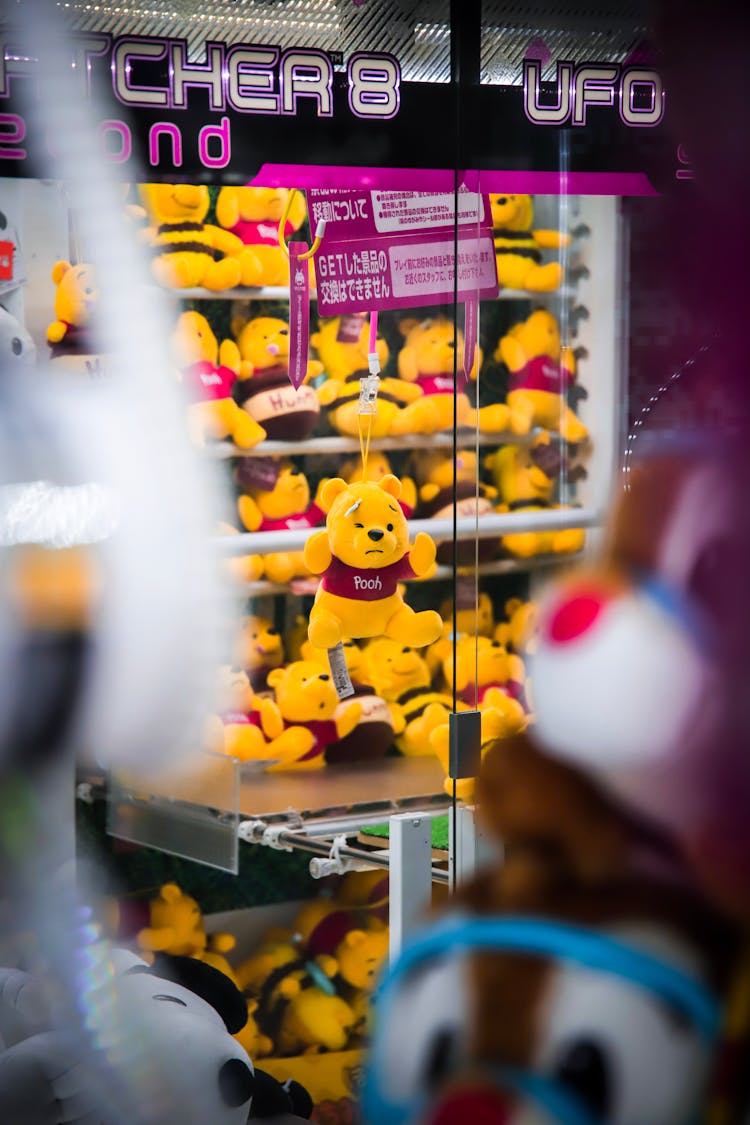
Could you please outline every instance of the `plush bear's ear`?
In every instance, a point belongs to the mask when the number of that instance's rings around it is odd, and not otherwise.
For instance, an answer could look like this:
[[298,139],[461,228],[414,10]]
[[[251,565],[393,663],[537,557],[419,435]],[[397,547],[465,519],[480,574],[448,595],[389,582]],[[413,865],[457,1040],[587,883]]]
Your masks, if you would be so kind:
[[323,508],[328,511],[337,497],[348,488],[347,482],[340,478],[331,478],[326,482],[321,491],[321,499]]
[[378,483],[380,488],[397,500],[401,494],[401,481],[392,474],[387,474],[382,477]]
[[59,284],[65,274],[72,268],[70,263],[64,260],[60,260],[54,264],[51,275],[51,278],[54,284]]
[[237,223],[239,219],[239,198],[237,189],[233,187],[223,187],[219,192],[216,205],[216,215],[219,225],[227,229],[234,227]]
[[[248,1014],[246,1001],[237,987],[226,975],[212,966],[196,958],[157,953],[149,972],[155,977],[173,982],[194,993],[214,1008],[218,1013],[230,1034],[234,1035],[245,1026]],[[131,972],[140,971],[136,966]]]
[[522,604],[521,599],[516,597],[506,600],[505,605],[505,611],[509,618]]
[[166,902],[174,903],[182,897],[182,892],[179,886],[174,883],[163,884],[160,890],[160,897]]
[[399,332],[405,337],[420,321],[414,317],[406,317],[399,320],[398,325]]
[[367,940],[367,936],[364,930],[351,930],[346,935],[344,939],[344,944],[349,948],[353,949],[360,945]]
[[274,689],[280,685],[284,676],[285,669],[281,667],[271,670],[268,674],[266,680],[268,686]]

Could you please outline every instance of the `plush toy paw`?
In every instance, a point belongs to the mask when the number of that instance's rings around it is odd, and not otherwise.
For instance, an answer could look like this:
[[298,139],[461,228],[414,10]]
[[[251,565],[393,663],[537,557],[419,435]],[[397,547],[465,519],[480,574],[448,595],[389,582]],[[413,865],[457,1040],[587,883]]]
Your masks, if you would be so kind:
[[59,343],[64,337],[68,327],[60,321],[54,321],[47,327],[47,339],[49,343]]
[[230,432],[236,445],[244,450],[253,448],[267,437],[266,430],[245,411],[235,404],[232,426]]
[[585,541],[585,532],[581,529],[566,529],[554,533],[552,539],[552,548],[555,553],[576,553],[583,549]]
[[416,537],[409,556],[409,560],[414,571],[417,576],[422,576],[432,567],[436,557],[436,545],[429,535],[421,531]]
[[343,638],[342,623],[332,614],[325,611],[318,611],[314,609],[311,613],[308,631],[308,638],[314,647],[325,650],[335,647]]
[[385,630],[385,635],[399,642],[410,645],[416,648],[422,648],[436,641],[442,630],[442,620],[436,611],[428,610],[416,613],[408,606],[404,605],[389,621]]

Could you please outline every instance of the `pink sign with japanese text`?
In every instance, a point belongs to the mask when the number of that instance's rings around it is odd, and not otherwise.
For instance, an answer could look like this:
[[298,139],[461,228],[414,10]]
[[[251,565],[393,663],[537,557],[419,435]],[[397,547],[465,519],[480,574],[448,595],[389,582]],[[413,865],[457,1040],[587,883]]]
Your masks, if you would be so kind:
[[453,193],[310,189],[307,196],[312,224],[326,220],[326,234],[316,259],[318,309],[321,316],[346,314],[365,308],[375,310],[408,308],[453,301],[456,270],[459,301],[496,298],[498,291],[489,201],[478,193],[467,190],[458,192],[458,243],[457,248],[454,229],[455,202]]

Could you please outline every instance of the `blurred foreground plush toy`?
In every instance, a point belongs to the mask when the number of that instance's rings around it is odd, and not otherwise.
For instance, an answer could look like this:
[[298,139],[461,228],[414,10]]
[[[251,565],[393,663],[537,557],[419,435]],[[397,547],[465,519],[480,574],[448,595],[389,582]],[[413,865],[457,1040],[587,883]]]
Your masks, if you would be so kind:
[[490,746],[480,774],[478,807],[487,830],[503,845],[503,858],[456,892],[449,912],[410,935],[376,995],[374,1040],[367,1065],[362,1114],[367,1125],[461,1125],[468,1121],[523,1125],[680,1125],[703,1117],[712,1070],[719,1060],[720,1001],[737,962],[738,936],[685,882],[669,873],[670,852],[632,824],[584,777],[545,758],[523,735]]
[[[394,422],[403,406],[420,398],[422,391],[416,384],[381,375],[374,415],[363,416],[358,413],[360,390],[359,379],[368,374],[369,320],[363,316],[348,316],[322,322],[318,331],[310,338],[323,365],[327,378],[317,389],[320,404],[327,410],[332,426],[341,434],[357,437],[361,427],[373,437],[379,438],[391,434]],[[376,346],[381,372],[385,369],[389,356],[388,346],[384,338],[378,337]]]
[[266,431],[248,414],[239,407],[232,397],[232,390],[240,367],[239,352],[234,341],[224,340],[220,345],[204,315],[189,310],[180,316],[172,337],[172,349],[180,370],[181,380],[191,402],[189,418],[191,433],[197,444],[204,445],[207,436],[222,439],[231,437],[239,448],[251,448],[266,437]]
[[152,183],[140,185],[139,192],[155,231],[152,244],[154,255],[152,273],[159,284],[175,289],[203,287],[217,292],[239,285],[242,269],[238,256],[243,248],[241,241],[221,228],[205,222],[210,206],[210,197],[207,185]]
[[[405,341],[398,355],[398,371],[401,379],[417,385],[422,390],[422,396],[404,408],[393,420],[391,433],[398,434],[449,432],[454,425],[454,405],[457,415],[457,424],[462,427],[477,427],[484,432],[494,433],[508,430],[509,410],[504,404],[493,404],[476,410],[472,405],[466,392],[463,376],[464,337],[445,316],[435,316],[420,321],[408,317],[398,324]],[[482,364],[481,350],[477,349],[477,359],[466,379],[476,380],[478,367]],[[454,379],[454,364],[458,373]]]
[[36,358],[36,350],[32,337],[21,323],[4,308],[0,305],[0,362],[3,366],[3,370],[20,369],[33,366]]
[[542,263],[541,249],[566,247],[570,244],[570,236],[554,230],[533,230],[533,205],[531,196],[520,194],[490,194],[490,201],[499,285],[506,288],[536,291],[551,291],[558,288],[562,280],[562,266],[557,262]]
[[[88,1023],[93,1049],[76,1038],[54,1013],[55,991],[47,982],[17,970],[0,969],[0,1120],[10,1125],[118,1125],[126,1108],[132,1121],[196,1120],[217,1125],[242,1125],[261,1119],[288,1125],[308,1119],[313,1107],[307,1091],[293,1080],[283,1083],[257,1068],[234,1037],[247,1019],[247,1004],[233,982],[212,967],[192,959],[158,953],[152,967],[129,951],[89,951],[101,959],[87,984],[90,1007]],[[120,1099],[115,1107],[109,1102],[115,1087]]]
[[[218,224],[240,240],[245,250],[240,254],[241,270],[240,283],[246,287],[289,286],[289,258],[279,244],[279,226],[289,195],[288,189],[225,186],[220,189],[216,203],[216,216]],[[286,241],[303,224],[306,212],[304,196],[297,191],[292,201],[283,234]]]
[[326,530],[314,533],[305,543],[305,563],[311,571],[322,576],[310,616],[309,639],[316,648],[330,649],[345,637],[357,639],[387,635],[393,639],[420,647],[435,641],[443,624],[435,611],[414,612],[404,601],[397,587],[400,580],[425,574],[435,561],[435,545],[427,534],[419,533],[410,549],[408,524],[399,503],[400,483],[394,476],[386,476],[378,482],[364,482],[347,485],[340,477],[329,480],[321,492],[321,503],[328,511]]
[[[497,507],[498,512],[529,512],[562,507],[552,503],[555,480],[548,474],[547,455],[551,449],[547,439],[542,439],[532,447],[507,445],[487,457],[485,463],[491,470],[499,492],[500,502]],[[549,553],[575,553],[583,548],[585,537],[584,530],[568,528],[555,531],[532,531],[506,534],[502,538],[503,549],[512,555],[523,558]]]
[[540,606],[538,647],[531,664],[540,738],[551,753],[591,770],[632,810],[672,832],[712,896],[750,920],[750,836],[745,812],[750,795],[747,755],[746,685],[750,660],[746,612],[750,541],[745,494],[748,472],[744,448],[732,450],[723,434],[716,442],[682,439],[631,465],[612,511],[601,552],[587,566],[552,586]]
[[588,431],[567,404],[565,395],[575,379],[576,363],[572,349],[562,346],[559,326],[554,316],[546,310],[535,310],[526,321],[514,325],[500,340],[494,354],[495,359],[503,362],[511,373],[507,401],[510,411],[509,427],[514,434],[527,434],[535,426],[558,432],[570,443],[580,442],[588,437]]
[[[295,389],[289,379],[289,326],[287,322],[275,317],[257,317],[247,321],[239,316],[232,319],[232,331],[236,338],[241,358],[239,377],[233,392],[237,401],[264,429],[270,440],[299,441],[306,439],[313,431],[319,416],[318,398],[313,388],[306,383]],[[316,361],[309,360],[307,364],[307,378],[319,374],[323,367]]]

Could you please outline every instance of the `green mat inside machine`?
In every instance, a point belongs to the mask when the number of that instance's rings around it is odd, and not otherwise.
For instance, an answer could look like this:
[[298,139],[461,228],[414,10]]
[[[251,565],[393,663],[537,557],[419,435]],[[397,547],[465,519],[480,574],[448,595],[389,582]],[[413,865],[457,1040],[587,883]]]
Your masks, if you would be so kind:
[[[432,848],[436,850],[442,850],[447,852],[449,839],[448,814],[437,817],[433,817],[431,821],[432,841]],[[359,831],[362,836],[389,839],[389,823],[384,824],[364,827]]]

